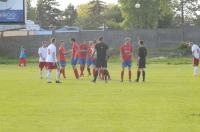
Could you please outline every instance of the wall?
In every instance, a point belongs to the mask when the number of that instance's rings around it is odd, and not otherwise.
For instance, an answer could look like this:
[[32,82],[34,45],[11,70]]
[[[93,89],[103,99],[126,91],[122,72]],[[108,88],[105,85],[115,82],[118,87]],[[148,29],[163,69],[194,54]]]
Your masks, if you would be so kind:
[[[135,47],[137,47],[137,43],[138,39],[141,39],[145,41],[145,45],[150,49],[163,48],[168,48],[177,46],[177,44],[183,41],[189,40],[194,42],[198,44],[200,41],[200,27],[183,27],[185,28],[163,29],[146,29],[138,30],[136,29],[132,31],[118,31],[114,30],[114,31],[109,30],[105,31],[82,31],[78,33],[58,33],[54,36],[59,40],[64,40],[66,43],[66,47],[70,49],[70,40],[72,37],[76,38],[78,42],[81,42],[85,40],[93,40],[99,37],[99,36],[103,36],[105,40],[106,43],[110,45],[110,47],[117,49],[121,43],[123,43],[124,38],[127,37],[131,37],[133,41]],[[7,56],[14,57],[18,56],[18,53],[20,45],[22,45],[29,51],[29,55],[33,56],[37,56],[37,51],[41,44],[41,41],[46,40],[50,40],[51,36],[36,36],[32,35],[28,36],[17,36],[17,35],[14,37],[1,37],[0,40],[0,55],[3,56]]]

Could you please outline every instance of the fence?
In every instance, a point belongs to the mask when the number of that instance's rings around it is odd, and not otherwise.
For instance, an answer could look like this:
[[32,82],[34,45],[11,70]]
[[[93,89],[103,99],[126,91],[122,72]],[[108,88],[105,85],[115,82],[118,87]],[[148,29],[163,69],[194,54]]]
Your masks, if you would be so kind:
[[[75,33],[55,33],[55,37],[59,40],[64,40],[66,43],[66,47],[70,49],[70,38],[76,38],[78,42],[82,42],[85,40],[93,40],[99,37],[99,36],[103,36],[106,43],[110,45],[110,47],[117,48],[118,48],[121,43],[123,43],[124,38],[127,37],[131,37],[133,41],[135,47],[137,47],[137,42],[138,38],[144,40],[145,44],[149,49],[168,48],[172,47],[177,46],[177,44],[183,41],[189,40],[194,42],[198,44],[200,41],[200,27],[183,27],[185,28],[163,29],[137,29],[130,31],[118,31],[114,30],[98,31],[82,31]],[[37,54],[38,47],[40,47],[41,43],[41,41],[46,40],[50,40],[51,36],[52,35],[37,35],[32,32],[27,33],[27,31],[17,31],[19,32],[14,31],[14,33],[10,31],[11,32],[5,32],[0,34],[1,38],[0,39],[0,54],[1,56],[5,56],[16,57],[18,54],[19,49],[20,45],[23,45],[28,51],[31,56],[36,56]]]

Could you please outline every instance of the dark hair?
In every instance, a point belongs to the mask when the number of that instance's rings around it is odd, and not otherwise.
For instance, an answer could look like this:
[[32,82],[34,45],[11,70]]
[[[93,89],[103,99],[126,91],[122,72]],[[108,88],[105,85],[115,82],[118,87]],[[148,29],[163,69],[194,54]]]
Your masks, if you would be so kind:
[[144,41],[142,40],[140,40],[140,44],[143,45],[144,43]]
[[71,41],[75,42],[76,41],[75,38],[71,38]]
[[52,38],[51,42],[54,43],[56,42],[56,39],[54,38]]
[[99,41],[103,41],[103,37],[101,37],[103,36],[99,37]]
[[60,42],[63,43],[65,41],[61,40]]

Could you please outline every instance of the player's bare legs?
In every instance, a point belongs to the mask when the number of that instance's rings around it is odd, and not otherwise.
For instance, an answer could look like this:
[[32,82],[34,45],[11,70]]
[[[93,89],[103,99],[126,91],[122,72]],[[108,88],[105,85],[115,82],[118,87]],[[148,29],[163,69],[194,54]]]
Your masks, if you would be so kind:
[[109,75],[107,68],[102,68],[103,72],[103,76],[106,83],[107,83],[108,79],[108,73]]
[[88,76],[91,76],[91,72],[90,65],[87,65]]
[[129,74],[129,82],[132,82],[132,74],[131,67],[128,68]]
[[76,65],[72,65],[72,66],[76,79],[79,79],[79,75],[78,71],[76,67]]
[[125,81],[124,80],[124,72],[125,68],[123,67],[122,66],[121,77],[121,82]]
[[143,68],[138,68],[137,75],[137,76],[136,82],[139,82],[141,73],[142,71],[143,82],[145,82],[145,75],[146,77],[145,69]]
[[80,76],[84,76],[85,65],[83,64],[81,64],[80,67],[80,73],[81,71]]
[[56,70],[56,83],[61,83],[60,80],[60,67],[58,66]]
[[52,83],[51,80],[51,70],[49,69],[47,69],[47,79],[48,83]]
[[96,83],[97,78],[99,74],[99,70],[101,69],[97,68],[95,69],[94,80],[92,82]]

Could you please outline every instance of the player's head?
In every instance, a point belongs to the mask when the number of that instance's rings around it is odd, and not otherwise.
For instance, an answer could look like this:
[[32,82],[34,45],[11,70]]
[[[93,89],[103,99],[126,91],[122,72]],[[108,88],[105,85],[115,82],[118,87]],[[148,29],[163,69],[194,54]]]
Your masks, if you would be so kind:
[[101,42],[103,41],[103,37],[101,37],[103,36],[99,37],[98,41],[99,39],[99,42]]
[[127,44],[131,42],[131,38],[130,37],[126,37],[125,40],[125,44]]
[[95,40],[94,39],[93,44],[96,44],[97,42],[97,40]]
[[75,38],[71,38],[71,42],[76,42]]
[[187,42],[188,47],[192,47],[193,43],[194,42]]
[[56,40],[57,39],[53,38],[51,39],[51,43],[56,44]]
[[142,40],[139,41],[139,45],[140,47],[144,46],[144,41]]
[[64,47],[65,43],[62,39],[60,42],[60,47]]
[[89,41],[89,45],[92,46],[94,44],[93,41]]
[[89,44],[89,40],[85,40],[85,44]]
[[43,41],[42,44],[43,47],[47,47],[47,41]]

